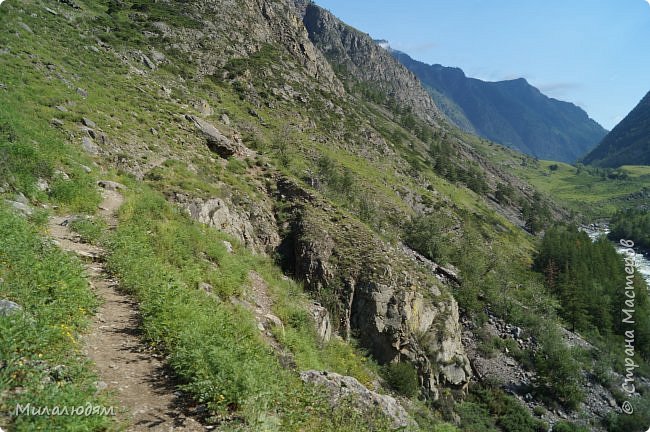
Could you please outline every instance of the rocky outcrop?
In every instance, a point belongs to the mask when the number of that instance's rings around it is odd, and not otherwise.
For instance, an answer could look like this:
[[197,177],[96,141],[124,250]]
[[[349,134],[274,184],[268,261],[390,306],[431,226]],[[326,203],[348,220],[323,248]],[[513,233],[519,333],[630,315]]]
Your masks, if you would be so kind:
[[325,55],[331,63],[341,66],[356,80],[372,84],[394,99],[401,105],[411,107],[416,115],[431,124],[436,124],[442,119],[442,115],[435,103],[416,77],[396,60],[391,54],[375,43],[371,37],[347,25],[326,10],[310,2],[299,1],[299,9],[304,15],[303,21],[311,40]]
[[[196,26],[181,28],[162,22],[155,23],[156,36],[172,42],[168,48],[181,51],[191,57],[201,75],[221,75],[224,64],[231,58],[245,58],[255,54],[265,45],[282,46],[283,50],[295,61],[297,67],[310,79],[304,80],[294,73],[290,74],[292,79],[300,80],[304,85],[312,87],[316,81],[319,87],[325,88],[334,94],[340,95],[344,93],[343,86],[337,78],[328,62],[310,40],[303,24],[297,15],[292,1],[284,0],[207,0],[207,1],[184,3],[182,13],[196,22]],[[274,62],[282,62],[281,58],[274,58]],[[291,68],[285,64],[285,69]]]
[[212,124],[200,118],[190,115],[184,116],[189,120],[193,122],[196,127],[205,139],[209,149],[223,158],[234,156],[242,158],[253,154],[250,150],[239,141],[234,140],[227,137]]
[[457,302],[447,293],[447,288],[433,275],[416,266],[402,251],[385,243],[366,227],[296,187],[286,183],[281,186],[281,195],[296,203],[291,224],[291,272],[305,281],[307,288],[331,311],[333,330],[346,338],[354,336],[381,364],[403,361],[411,362],[418,370],[424,395],[436,399],[439,386],[463,387],[471,375],[471,370],[461,342]]
[[331,405],[335,407],[339,405],[343,400],[351,397],[352,402],[360,409],[364,411],[368,411],[378,409],[391,420],[394,428],[404,428],[417,425],[407,412],[394,397],[377,393],[368,389],[364,386],[355,378],[348,376],[343,376],[336,373],[308,370],[300,374],[302,380],[307,383],[322,386],[328,395]]
[[193,219],[224,232],[234,237],[246,246],[259,253],[272,253],[279,244],[280,240],[274,215],[266,202],[262,201],[253,202],[242,200],[236,206],[229,198],[195,198],[182,194],[176,193],[170,198],[186,210]]

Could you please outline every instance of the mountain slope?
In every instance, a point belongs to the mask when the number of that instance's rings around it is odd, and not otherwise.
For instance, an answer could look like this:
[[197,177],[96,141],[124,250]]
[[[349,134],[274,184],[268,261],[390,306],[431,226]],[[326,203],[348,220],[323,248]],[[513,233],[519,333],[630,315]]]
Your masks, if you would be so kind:
[[450,120],[463,129],[541,159],[556,160],[567,162],[573,162],[594,147],[607,132],[594,121],[580,108],[572,104],[547,97],[523,79],[495,82],[488,82],[466,77],[461,69],[427,64],[414,60],[406,54],[398,51],[391,51],[395,57],[418,76]]
[[319,48],[335,69],[343,69],[358,81],[374,85],[366,91],[380,92],[394,99],[405,108],[410,108],[417,115],[433,124],[442,117],[438,108],[414,75],[396,61],[391,55],[381,48],[366,34],[362,33],[341,21],[328,11],[312,3],[299,0],[298,4],[303,17],[303,22],[309,34],[310,40]]
[[625,118],[607,135],[597,147],[584,158],[584,163],[602,167],[618,167],[624,165],[650,165],[650,91]]
[[[538,231],[566,214],[489,158],[496,146],[448,125],[435,113],[436,105],[413,74],[374,45],[370,38],[311,5],[285,0],[118,0],[7,0],[0,9],[0,67],[3,71],[0,93],[0,222],[18,219],[43,238],[43,220],[52,213],[79,221],[70,229],[106,248],[106,269],[140,310],[141,341],[151,348],[140,354],[158,357],[195,414],[219,430],[337,431],[342,430],[459,430],[440,421],[491,425],[490,430],[512,430],[502,425],[517,425],[524,430],[547,430],[558,421],[564,394],[588,387],[557,373],[557,365],[576,365],[570,358],[584,359],[583,370],[591,366],[588,356],[575,356],[557,335],[556,302],[530,269]],[[44,362],[61,365],[49,352],[84,332],[69,319],[94,314],[88,305],[74,303],[67,286],[44,276],[71,270],[52,261],[52,271],[39,272],[40,241],[34,241],[34,253],[20,253],[21,240],[12,238],[13,222],[4,229],[0,250],[0,294],[27,312],[0,352],[0,377],[13,404],[44,392],[43,405],[61,404],[71,383],[83,382],[78,376],[52,369],[52,380],[41,375]],[[115,232],[103,226],[97,184],[109,179],[122,183],[124,200]],[[473,367],[498,349],[495,363],[512,395],[473,373]],[[0,427],[35,431],[48,417],[4,417],[13,407],[0,399]],[[587,400],[578,409],[562,408],[562,415],[581,423],[613,409]],[[57,345],[13,343],[34,324]],[[481,331],[488,315],[504,332],[495,338]],[[534,418],[533,408],[552,398],[553,409]],[[66,311],[43,321],[47,311],[60,309],[62,300],[72,301]],[[86,360],[76,347],[68,347],[77,362]],[[12,207],[33,215],[8,217]],[[77,398],[91,401],[94,387]],[[610,395],[599,386],[590,386],[599,395]],[[472,358],[466,344],[480,347]],[[90,297],[90,286],[77,284]]]

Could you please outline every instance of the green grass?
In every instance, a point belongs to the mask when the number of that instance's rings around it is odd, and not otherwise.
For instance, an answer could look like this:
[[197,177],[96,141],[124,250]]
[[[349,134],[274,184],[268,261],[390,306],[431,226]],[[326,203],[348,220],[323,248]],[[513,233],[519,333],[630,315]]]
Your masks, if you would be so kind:
[[26,221],[0,206],[0,298],[12,300],[22,306],[23,312],[0,318],[0,424],[18,431],[51,430],[101,431],[115,427],[111,417],[91,416],[24,416],[6,417],[15,410],[16,404],[25,405],[29,403],[34,407],[76,407],[91,404],[109,407],[111,403],[107,398],[95,396],[96,389],[93,383],[96,379],[80,350],[79,338],[98,303],[84,277],[80,261],[64,253],[41,237]]
[[107,227],[106,222],[99,218],[92,217],[90,218],[80,218],[72,220],[69,225],[70,229],[81,237],[81,240],[87,243],[94,244],[98,243],[104,235],[104,234]]

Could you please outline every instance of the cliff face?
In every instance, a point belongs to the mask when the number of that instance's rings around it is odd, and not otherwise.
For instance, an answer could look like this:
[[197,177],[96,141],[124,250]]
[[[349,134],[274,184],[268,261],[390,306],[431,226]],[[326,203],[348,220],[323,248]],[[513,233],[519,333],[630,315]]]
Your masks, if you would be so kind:
[[[171,26],[163,22],[154,23],[154,28],[164,39],[167,49],[176,50],[187,55],[189,60],[197,65],[197,70],[201,75],[208,76],[222,72],[222,68],[230,59],[246,57],[258,52],[266,45],[282,46],[287,52],[291,61],[285,61],[280,57],[274,57],[275,67],[294,77],[302,75],[318,81],[318,88],[323,88],[341,96],[343,90],[330,65],[312,43],[303,24],[297,15],[293,4],[287,1],[253,0],[236,1],[230,0],[209,0],[207,1],[183,3],[183,13],[193,18],[196,24],[189,27]],[[303,81],[314,89],[316,84]]]
[[433,273],[429,268],[416,266],[401,250],[383,241],[363,225],[285,179],[278,181],[278,193],[285,198],[291,214],[284,238],[285,256],[289,257],[288,270],[305,281],[308,288],[333,314],[334,326],[342,336],[349,338],[353,336],[382,364],[403,361],[408,361],[417,367],[422,387],[428,396],[437,399],[441,386],[463,387],[473,374],[461,343],[458,304],[448,293],[449,286],[455,281]]
[[436,105],[416,77],[398,62],[386,51],[376,44],[370,36],[364,34],[342,22],[329,12],[313,4],[309,4],[300,9],[304,15],[303,22],[311,40],[324,54],[330,62],[340,68],[356,80],[367,83],[371,83],[383,92],[396,100],[399,104],[411,108],[414,113],[431,124],[435,124],[442,119],[442,115]]

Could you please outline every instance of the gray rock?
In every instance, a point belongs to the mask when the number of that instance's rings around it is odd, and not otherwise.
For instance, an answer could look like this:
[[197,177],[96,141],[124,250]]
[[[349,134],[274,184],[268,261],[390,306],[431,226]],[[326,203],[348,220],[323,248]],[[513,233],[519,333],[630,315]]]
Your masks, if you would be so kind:
[[89,128],[94,128],[96,127],[96,123],[93,121],[85,117],[83,117],[82,120],[82,124]]
[[97,144],[93,141],[91,137],[87,136],[83,136],[85,137],[82,137],[82,147],[84,151],[91,155],[97,155],[99,154],[101,150]]
[[70,179],[67,173],[64,172],[60,170],[55,170],[54,175],[61,178],[64,180],[68,180]]
[[93,170],[89,167],[85,165],[80,164],[80,166],[85,173],[91,173],[92,171]]
[[0,299],[0,316],[8,316],[18,312],[22,310],[22,307],[16,303],[5,299]]
[[32,34],[34,33],[32,29],[25,23],[24,22],[20,22],[18,23],[20,27],[29,33]]
[[222,241],[222,242],[225,247],[227,252],[230,254],[232,254],[234,250],[232,244],[229,242],[225,240]]
[[29,199],[21,192],[20,192],[18,193],[17,193],[14,199],[17,202],[25,205],[29,205],[30,203]]
[[101,180],[96,183],[102,188],[111,191],[116,191],[129,189],[126,186],[120,183],[112,181],[105,180]]
[[151,56],[154,62],[157,64],[164,63],[162,62],[166,61],[166,58],[164,54],[154,49],[152,49],[151,52]]
[[85,127],[81,127],[83,128],[82,130],[86,132],[90,138],[95,139],[98,137],[98,136],[94,129],[89,128]]
[[75,9],[80,9],[79,5],[77,5],[74,1],[70,0],[58,0],[60,4],[61,3],[67,5]]
[[309,308],[311,314],[315,321],[317,334],[321,342],[327,342],[331,339],[332,327],[331,321],[329,313],[326,308],[317,303],[312,303]]
[[52,118],[50,122],[53,126],[58,127],[63,127],[64,123],[64,121],[60,119],[56,118]]
[[229,116],[225,113],[220,116],[220,121],[226,125],[230,125],[231,122]]
[[30,216],[33,214],[33,210],[30,206],[20,202],[8,200],[5,200],[6,203],[19,212],[23,215],[26,216]]
[[283,323],[280,318],[274,315],[269,313],[264,315],[264,319],[265,319],[269,328],[274,326],[279,327],[283,329],[284,327]]
[[68,109],[66,107],[59,105],[54,107],[56,108],[54,109],[56,109],[61,112],[68,112]]
[[58,12],[57,12],[52,9],[48,7],[45,7],[45,10],[49,13],[56,16],[57,14],[58,16]]
[[193,108],[195,108],[201,115],[205,117],[210,116],[214,113],[212,108],[206,100],[200,100],[198,101],[194,101],[192,104]]
[[171,32],[170,28],[166,23],[158,21],[159,22],[154,22],[152,23],[152,27],[154,28],[164,35],[165,35]]
[[207,199],[191,198],[181,194],[176,194],[174,198],[189,214],[195,220],[224,232],[236,238],[243,244],[257,252],[265,252],[274,250],[280,243],[280,239],[277,229],[277,225],[272,209],[266,206],[261,202],[250,203],[248,207],[242,209],[243,202],[238,207],[226,199],[218,198]]
[[226,158],[237,155],[240,156],[245,156],[250,155],[250,150],[243,145],[236,142],[228,138],[224,135],[212,124],[206,121],[191,115],[185,115],[186,118],[194,123],[197,129],[202,133],[206,140],[209,149],[224,158]]
[[[340,293],[341,319],[337,330],[346,339],[354,333],[359,341],[380,364],[398,361],[409,361],[417,367],[421,384],[427,397],[435,399],[441,383],[462,389],[473,374],[461,340],[458,305],[453,298],[441,295],[442,282],[437,280],[432,271],[426,273],[399,250],[389,245],[369,230],[354,222],[332,221],[331,211],[298,212],[293,225],[295,268],[295,275],[304,280],[309,291],[319,293],[336,286]],[[278,192],[294,202],[317,201],[307,190],[289,180],[278,181]],[[351,255],[357,264],[353,271],[338,265],[336,257]],[[363,245],[352,250],[348,245]]]
[[328,393],[331,406],[336,407],[344,399],[352,397],[353,402],[360,409],[366,411],[375,409],[379,409],[392,420],[392,426],[397,429],[416,425],[415,421],[411,418],[407,412],[394,397],[387,395],[383,395],[370,390],[353,377],[345,376],[330,372],[323,372],[312,370],[299,373],[303,382],[323,386],[325,391]]
[[77,88],[76,91],[79,95],[85,98],[88,97],[88,94],[86,90],[82,88]]
[[36,187],[38,191],[44,192],[49,190],[49,185],[47,181],[41,178],[39,178],[36,184]]
[[156,69],[156,65],[149,57],[144,54],[142,54],[142,61],[145,66],[152,70],[154,70]]
[[455,364],[450,364],[442,368],[441,373],[445,377],[446,382],[454,386],[459,386],[467,381],[467,374],[463,367]]

